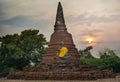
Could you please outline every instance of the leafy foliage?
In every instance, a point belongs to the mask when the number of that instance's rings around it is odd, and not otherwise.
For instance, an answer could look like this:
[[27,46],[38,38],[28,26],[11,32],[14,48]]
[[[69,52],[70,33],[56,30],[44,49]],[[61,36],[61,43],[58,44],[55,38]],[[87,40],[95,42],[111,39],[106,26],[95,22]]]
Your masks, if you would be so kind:
[[89,65],[95,68],[106,69],[110,69],[117,73],[120,73],[120,58],[117,56],[116,55],[113,50],[108,49],[108,50],[104,52],[100,52],[99,55],[100,53],[100,58],[99,59],[97,58],[90,57],[89,54],[85,55],[83,54],[81,55],[81,59],[83,62],[84,63]]
[[26,30],[22,31],[20,35],[16,34],[11,35],[7,35],[0,38],[1,45],[0,48],[0,70],[1,70],[0,72],[3,72],[8,73],[9,71],[16,70],[16,69],[20,70],[25,66],[30,65],[31,61],[32,62],[36,64],[41,61],[43,53],[44,53],[45,49],[44,45],[46,44],[46,40],[43,34],[38,34],[39,32],[39,30]]
[[91,46],[89,46],[84,49],[85,50],[80,50],[79,53],[81,56],[81,58],[86,58],[84,57],[90,58],[94,57],[92,56],[90,50],[94,48]]

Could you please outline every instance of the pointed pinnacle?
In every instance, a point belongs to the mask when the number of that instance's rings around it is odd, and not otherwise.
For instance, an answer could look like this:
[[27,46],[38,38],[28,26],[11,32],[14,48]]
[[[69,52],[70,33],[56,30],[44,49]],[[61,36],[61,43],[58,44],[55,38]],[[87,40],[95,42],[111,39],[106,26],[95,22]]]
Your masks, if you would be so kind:
[[60,26],[64,26],[65,28],[65,23],[64,19],[63,10],[61,3],[59,1],[58,5],[57,12],[56,16],[55,27]]
[[61,2],[60,1],[57,3],[61,5]]

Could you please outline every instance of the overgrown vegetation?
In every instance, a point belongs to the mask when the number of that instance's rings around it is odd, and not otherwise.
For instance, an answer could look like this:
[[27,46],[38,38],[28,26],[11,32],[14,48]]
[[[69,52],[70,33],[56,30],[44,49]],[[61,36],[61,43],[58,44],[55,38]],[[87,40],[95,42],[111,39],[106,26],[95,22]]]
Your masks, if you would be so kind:
[[120,73],[120,59],[115,53],[113,50],[107,49],[107,50],[103,52],[99,52],[100,58],[95,58],[91,56],[89,55],[91,55],[90,50],[92,49],[90,49],[87,51],[82,50],[84,51],[80,51],[81,57],[81,61],[82,59],[83,63],[87,64],[95,68],[104,69],[108,69],[112,70],[117,73]]
[[1,45],[0,48],[0,73],[7,73],[11,71],[17,70],[21,70],[24,66],[28,66],[32,64],[33,64],[37,65],[36,64],[41,61],[43,53],[44,53],[45,49],[44,45],[46,44],[46,39],[43,34],[38,34],[39,32],[39,30],[26,30],[22,31],[20,35],[18,34],[8,35],[1,37],[0,38]]

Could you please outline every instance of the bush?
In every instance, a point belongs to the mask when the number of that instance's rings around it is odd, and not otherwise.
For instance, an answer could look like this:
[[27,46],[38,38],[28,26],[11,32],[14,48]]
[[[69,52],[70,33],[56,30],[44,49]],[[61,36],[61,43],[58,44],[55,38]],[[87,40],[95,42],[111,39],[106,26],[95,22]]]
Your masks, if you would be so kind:
[[84,54],[81,55],[81,59],[83,62],[84,63],[90,65],[91,67],[103,69],[108,69],[112,70],[117,73],[120,73],[120,58],[115,54],[113,50],[108,50],[107,52],[106,52],[101,53],[100,51],[100,55],[101,55],[99,59],[98,58],[88,57],[84,56]]

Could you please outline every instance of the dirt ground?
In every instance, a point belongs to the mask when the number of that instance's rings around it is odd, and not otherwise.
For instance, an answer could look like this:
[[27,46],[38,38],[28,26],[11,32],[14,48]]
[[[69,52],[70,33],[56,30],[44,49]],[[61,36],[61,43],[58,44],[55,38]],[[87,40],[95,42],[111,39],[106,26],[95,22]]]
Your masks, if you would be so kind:
[[6,78],[0,78],[0,82],[120,82],[120,76],[116,76],[116,78],[103,79],[93,80],[94,81],[90,80],[86,81],[74,80],[10,80]]

